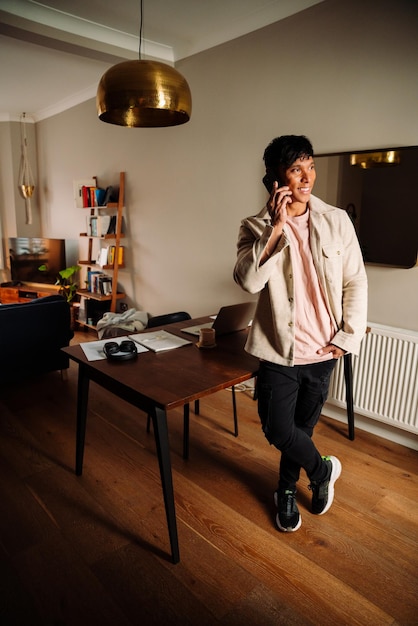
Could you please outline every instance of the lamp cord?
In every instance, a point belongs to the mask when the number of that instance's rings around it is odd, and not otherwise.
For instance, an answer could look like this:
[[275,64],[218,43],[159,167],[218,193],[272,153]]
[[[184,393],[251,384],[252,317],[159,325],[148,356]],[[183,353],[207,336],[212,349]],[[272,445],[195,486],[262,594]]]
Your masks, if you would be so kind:
[[27,145],[26,126],[26,113],[23,113],[20,118],[21,144],[21,164],[19,176],[19,185],[27,185],[29,186],[34,185],[34,181],[32,171],[29,160],[28,155]]
[[139,60],[141,60],[142,37],[143,25],[143,0],[140,0],[140,15],[139,34]]

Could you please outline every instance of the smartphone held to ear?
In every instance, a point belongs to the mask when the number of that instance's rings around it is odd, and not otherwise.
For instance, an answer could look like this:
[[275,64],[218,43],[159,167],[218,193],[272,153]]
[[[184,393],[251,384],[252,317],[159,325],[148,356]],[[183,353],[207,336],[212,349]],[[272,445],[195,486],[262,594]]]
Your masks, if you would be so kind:
[[262,180],[262,181],[270,195],[273,189],[273,182],[277,182],[279,187],[283,185],[282,184],[280,180],[272,174],[270,173],[266,173]]

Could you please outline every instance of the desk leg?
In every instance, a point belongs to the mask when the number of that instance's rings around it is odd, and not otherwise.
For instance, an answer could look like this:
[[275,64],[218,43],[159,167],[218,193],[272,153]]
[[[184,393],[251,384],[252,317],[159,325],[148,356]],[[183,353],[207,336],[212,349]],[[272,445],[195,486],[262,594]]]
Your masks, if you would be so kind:
[[190,413],[190,407],[189,403],[184,405],[184,415],[183,422],[184,420],[183,429],[183,457],[186,461],[189,457],[189,435]]
[[87,411],[89,387],[89,378],[86,374],[82,365],[79,365],[78,378],[77,405],[77,419],[76,442],[76,475],[80,476],[82,473],[85,438]]
[[354,441],[355,437],[354,412],[353,389],[353,383],[352,360],[351,353],[344,355],[344,374],[346,389],[346,399],[347,409],[348,423],[349,439]]
[[238,426],[237,413],[236,398],[235,387],[234,384],[231,388],[232,396],[233,411],[234,425],[234,436],[238,438]]
[[166,514],[173,563],[176,564],[180,561],[176,518],[172,477],[171,464],[168,437],[167,419],[166,412],[156,407],[152,415],[153,423],[153,428],[157,450],[162,485]]

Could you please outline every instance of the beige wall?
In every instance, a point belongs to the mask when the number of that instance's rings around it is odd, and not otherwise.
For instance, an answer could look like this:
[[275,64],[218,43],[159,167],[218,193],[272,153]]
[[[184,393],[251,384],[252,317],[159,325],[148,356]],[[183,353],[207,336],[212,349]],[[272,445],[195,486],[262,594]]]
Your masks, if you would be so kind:
[[[73,205],[73,181],[97,175],[102,185],[117,184],[119,170],[126,171],[127,222],[129,229],[127,269],[118,275],[132,306],[156,314],[185,308],[194,316],[216,311],[220,305],[248,298],[233,282],[232,275],[240,219],[258,211],[267,198],[261,180],[263,174],[262,153],[269,140],[282,133],[306,134],[312,141],[317,153],[418,144],[417,110],[418,84],[416,77],[418,46],[416,31],[418,12],[416,3],[408,0],[370,2],[330,0],[270,27],[184,60],[177,65],[189,81],[193,96],[193,114],[189,125],[165,129],[128,129],[104,124],[97,119],[93,100],[37,124],[43,235],[75,239],[84,228],[84,213]],[[369,321],[418,330],[418,268],[408,270],[368,267],[370,286]],[[402,211],[395,204],[396,216]]]

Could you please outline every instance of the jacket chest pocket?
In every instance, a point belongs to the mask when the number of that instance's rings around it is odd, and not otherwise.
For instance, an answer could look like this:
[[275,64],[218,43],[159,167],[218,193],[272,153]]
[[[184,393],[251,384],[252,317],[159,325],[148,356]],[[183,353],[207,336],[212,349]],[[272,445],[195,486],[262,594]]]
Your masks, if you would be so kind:
[[341,280],[343,257],[343,246],[339,243],[333,243],[331,244],[323,245],[322,250],[323,259],[325,276],[329,282],[333,282],[336,280]]

